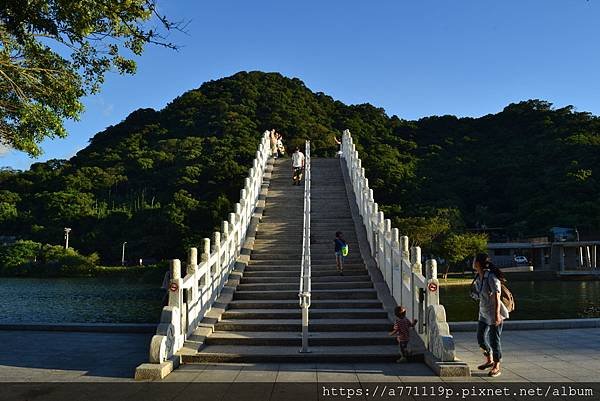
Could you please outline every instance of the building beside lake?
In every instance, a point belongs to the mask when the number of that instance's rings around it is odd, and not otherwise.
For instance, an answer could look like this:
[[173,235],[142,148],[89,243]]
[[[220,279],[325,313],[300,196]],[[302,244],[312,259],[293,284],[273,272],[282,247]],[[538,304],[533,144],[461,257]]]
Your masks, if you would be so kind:
[[562,237],[557,241],[550,241],[548,237],[531,238],[526,241],[512,242],[488,242],[488,252],[493,263],[501,267],[510,267],[516,265],[515,260],[516,256],[524,256],[534,269],[540,271],[554,271],[564,274],[575,274],[579,273],[590,274],[600,274],[600,241],[579,241],[575,240],[567,241]]

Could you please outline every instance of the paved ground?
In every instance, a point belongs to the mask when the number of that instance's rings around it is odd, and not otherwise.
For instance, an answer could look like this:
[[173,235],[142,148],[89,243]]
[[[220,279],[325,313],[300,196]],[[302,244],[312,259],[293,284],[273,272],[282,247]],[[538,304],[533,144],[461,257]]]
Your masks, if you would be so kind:
[[[535,382],[544,381],[548,382],[555,381],[600,382],[600,329],[569,329],[567,330],[554,330],[504,331],[502,335],[503,345],[503,369],[502,380],[509,381],[528,381]],[[454,334],[457,345],[457,354],[476,371],[476,366],[482,363],[483,358],[476,344],[475,333],[467,332],[460,332]],[[474,375],[482,374],[475,371]]]
[[[61,382],[82,381],[131,381],[137,365],[147,360],[148,346],[151,336],[147,334],[123,334],[10,331],[0,331],[0,381],[57,381]],[[600,329],[575,329],[569,330],[506,331],[503,335],[504,353],[503,376],[492,379],[477,371],[468,381],[511,381],[552,382],[557,381],[600,382]],[[166,382],[181,381],[230,383],[235,382],[377,382],[456,381],[455,377],[442,379],[433,375],[426,366],[418,364],[203,364],[184,366],[166,378]],[[482,359],[475,342],[475,333],[465,332],[455,334],[459,355],[474,368]]]
[[122,381],[131,379],[137,366],[147,359],[151,334],[91,333],[27,331],[0,331],[0,381]]

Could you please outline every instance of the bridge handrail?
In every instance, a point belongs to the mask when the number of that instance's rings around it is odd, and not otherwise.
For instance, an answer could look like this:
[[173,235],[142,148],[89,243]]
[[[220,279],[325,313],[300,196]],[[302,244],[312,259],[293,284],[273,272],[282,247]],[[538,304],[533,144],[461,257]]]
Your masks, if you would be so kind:
[[425,277],[423,273],[420,247],[409,247],[409,240],[407,236],[399,236],[399,229],[391,227],[391,219],[385,219],[384,213],[380,211],[373,197],[373,190],[369,188],[369,182],[349,130],[344,130],[342,137],[342,154],[354,192],[357,205],[365,227],[372,256],[397,304],[406,307],[408,319],[418,319],[416,330],[431,352],[442,361],[455,361],[454,341],[447,324],[444,306],[439,303],[439,283],[437,277],[437,265],[435,260],[427,260]]
[[311,168],[310,145],[310,141],[306,141],[305,148],[304,195],[303,233],[301,268],[299,291],[299,301],[302,314],[302,347],[300,352],[308,352],[308,336],[309,310],[311,302],[311,252],[310,247],[311,225]]
[[181,263],[179,259],[170,260],[170,276],[168,292],[168,306],[163,307],[160,320],[156,332],[151,341],[149,359],[150,363],[164,363],[182,348],[187,337],[193,333],[212,306],[213,303],[220,294],[237,259],[245,240],[246,234],[259,199],[265,171],[271,152],[269,133],[267,130],[263,135],[248,175],[244,180],[244,187],[240,192],[240,201],[235,204],[234,212],[229,214],[228,220],[222,222],[220,231],[214,232],[212,241],[208,238],[203,239],[199,264],[197,248],[191,248],[188,253],[186,274],[182,278]]

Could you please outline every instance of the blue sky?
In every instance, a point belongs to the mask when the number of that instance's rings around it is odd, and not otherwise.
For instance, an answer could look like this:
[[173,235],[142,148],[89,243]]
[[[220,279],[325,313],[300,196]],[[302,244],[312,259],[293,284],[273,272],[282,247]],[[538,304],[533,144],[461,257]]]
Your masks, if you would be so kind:
[[10,151],[0,156],[0,165],[26,170],[32,162],[56,158],[68,158],[86,146],[89,138],[106,127],[122,121],[130,112],[143,107],[162,108],[170,101],[187,90],[199,87],[203,82],[229,76],[241,70],[277,71],[287,76],[300,78],[312,91],[322,91],[346,103],[370,103],[402,118],[413,119],[431,115],[479,116],[500,111],[508,103],[534,98],[548,100],[557,106],[574,105],[577,110],[600,114],[600,6],[596,0],[560,0],[388,1],[320,0],[287,1],[247,0],[210,2],[186,0],[159,0],[162,11],[173,20],[186,19],[189,23],[187,34],[174,34],[169,38],[183,47],[177,52],[151,46],[138,61],[138,73],[134,76],[109,75],[100,94],[85,99],[86,112],[78,122],[67,121],[69,138],[43,142],[44,155],[34,161],[21,152]]

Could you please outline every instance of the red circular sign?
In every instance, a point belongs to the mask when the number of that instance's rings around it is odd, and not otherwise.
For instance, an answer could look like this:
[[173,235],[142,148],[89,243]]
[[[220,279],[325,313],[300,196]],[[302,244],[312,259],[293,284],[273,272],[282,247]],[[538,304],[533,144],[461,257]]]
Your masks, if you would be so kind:
[[171,291],[176,292],[178,289],[179,288],[177,283],[171,283],[169,288],[170,288]]
[[437,291],[438,287],[437,284],[436,284],[432,282],[428,286],[429,291],[433,292]]

